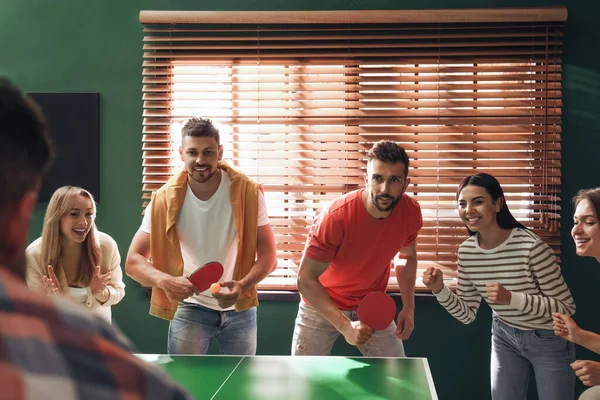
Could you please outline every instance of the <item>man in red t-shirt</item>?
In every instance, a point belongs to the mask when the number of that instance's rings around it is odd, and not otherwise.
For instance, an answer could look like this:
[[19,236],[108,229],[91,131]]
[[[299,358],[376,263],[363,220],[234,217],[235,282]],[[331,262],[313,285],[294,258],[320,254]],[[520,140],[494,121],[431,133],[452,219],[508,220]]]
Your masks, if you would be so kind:
[[[329,355],[335,341],[341,332],[348,343],[357,346],[363,355],[376,357],[380,356],[405,357],[402,340],[408,339],[414,327],[414,293],[417,263],[416,246],[416,237],[422,225],[422,217],[419,203],[404,193],[409,183],[408,173],[409,159],[404,149],[392,141],[379,141],[367,154],[366,188],[354,191],[335,199],[318,213],[309,234],[300,268],[298,279],[298,288],[302,296],[293,336],[292,355]],[[396,267],[395,271],[401,294],[403,307],[397,318],[397,325],[393,323],[383,331],[376,331],[357,320],[356,309],[362,298],[373,291],[386,291],[393,259],[399,251],[407,260],[406,265]]]

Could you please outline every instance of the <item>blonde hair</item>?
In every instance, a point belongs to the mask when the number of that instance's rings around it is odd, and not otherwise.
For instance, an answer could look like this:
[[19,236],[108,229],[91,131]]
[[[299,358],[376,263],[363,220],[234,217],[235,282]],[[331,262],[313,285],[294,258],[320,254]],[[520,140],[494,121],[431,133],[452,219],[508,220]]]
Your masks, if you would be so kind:
[[[55,191],[51,198],[46,211],[42,233],[41,260],[43,266],[52,265],[57,275],[62,266],[62,246],[63,236],[60,229],[60,221],[74,206],[79,196],[87,197],[90,200],[92,205],[94,219],[96,212],[96,205],[92,195],[87,191],[79,187],[67,186],[63,186]],[[91,280],[96,266],[101,264],[101,254],[100,245],[97,238],[96,222],[92,221],[92,225],[82,245],[86,251],[80,261],[80,267],[75,278],[75,281],[70,284],[88,286]]]

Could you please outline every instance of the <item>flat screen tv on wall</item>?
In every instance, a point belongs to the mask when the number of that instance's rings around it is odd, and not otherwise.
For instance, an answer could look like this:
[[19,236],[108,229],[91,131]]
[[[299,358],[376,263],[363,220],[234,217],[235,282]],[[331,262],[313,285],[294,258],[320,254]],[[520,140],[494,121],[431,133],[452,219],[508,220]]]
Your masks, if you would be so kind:
[[39,202],[48,202],[53,192],[58,188],[66,185],[79,186],[89,191],[94,197],[96,201],[100,202],[99,178],[99,93],[95,92],[62,93],[46,92],[32,92],[27,93],[40,107],[46,119],[55,148],[55,158],[45,176],[40,193]]

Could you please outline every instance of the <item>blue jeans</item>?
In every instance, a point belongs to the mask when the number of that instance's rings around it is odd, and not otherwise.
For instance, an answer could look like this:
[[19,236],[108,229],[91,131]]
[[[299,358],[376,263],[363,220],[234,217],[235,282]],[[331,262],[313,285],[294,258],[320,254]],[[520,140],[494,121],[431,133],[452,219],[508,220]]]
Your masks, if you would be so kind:
[[257,331],[256,307],[238,312],[234,311],[216,311],[197,304],[189,303],[180,303],[174,317],[169,326],[168,339],[168,354],[206,354],[213,338],[218,339],[221,355],[256,355]]
[[[333,346],[337,338],[341,335],[339,331],[324,318],[311,306],[301,301],[299,305],[299,309],[295,324],[291,352],[293,356],[306,355],[330,355]],[[360,351],[364,356],[371,357],[405,357],[404,347],[402,341],[395,336],[396,323],[392,322],[385,330],[375,332],[372,336],[365,344],[357,346]],[[353,321],[357,320],[356,311],[342,311],[345,315]]]
[[572,400],[574,396],[575,375],[570,365],[575,359],[575,348],[574,344],[555,335],[553,330],[525,330],[514,328],[500,321],[498,317],[494,315],[492,323],[491,380],[492,400],[526,400],[531,367],[535,375],[539,399],[548,400]]

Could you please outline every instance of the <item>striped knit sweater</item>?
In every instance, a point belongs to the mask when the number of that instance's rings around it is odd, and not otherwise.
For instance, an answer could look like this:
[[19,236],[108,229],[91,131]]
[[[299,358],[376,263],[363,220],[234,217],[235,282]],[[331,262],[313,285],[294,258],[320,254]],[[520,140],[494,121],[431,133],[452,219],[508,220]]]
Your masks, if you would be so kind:
[[573,316],[576,306],[557,264],[553,250],[531,231],[519,228],[514,228],[506,241],[494,249],[486,250],[479,247],[476,233],[460,245],[458,256],[458,284],[456,294],[445,287],[436,296],[443,307],[457,319],[466,324],[470,323],[474,320],[482,298],[486,299],[486,282],[498,282],[511,292],[511,303],[507,305],[500,305],[488,302],[496,315],[505,323],[516,328],[527,330],[536,329],[552,329],[552,312],[558,312]]

